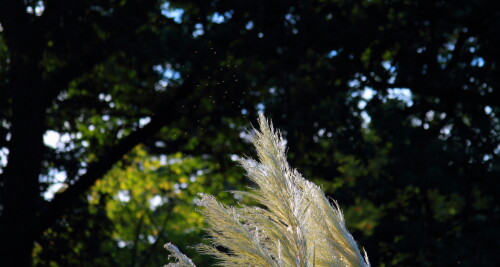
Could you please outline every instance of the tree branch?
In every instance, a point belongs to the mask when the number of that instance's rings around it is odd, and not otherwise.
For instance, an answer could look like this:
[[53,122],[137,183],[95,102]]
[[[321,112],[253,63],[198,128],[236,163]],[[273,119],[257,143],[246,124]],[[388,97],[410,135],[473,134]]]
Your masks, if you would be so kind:
[[172,115],[174,110],[179,110],[185,103],[188,95],[191,91],[191,84],[185,83],[177,89],[175,96],[163,102],[157,107],[157,111],[152,117],[150,123],[139,129],[122,139],[115,145],[109,148],[94,162],[89,165],[87,172],[83,175],[72,185],[68,189],[61,193],[56,195],[52,201],[48,203],[47,207],[38,215],[40,223],[37,226],[34,233],[36,239],[62,215],[73,205],[77,199],[95,183],[95,181],[105,175],[113,166],[117,162],[134,147],[160,130],[166,124],[173,121],[176,117]]

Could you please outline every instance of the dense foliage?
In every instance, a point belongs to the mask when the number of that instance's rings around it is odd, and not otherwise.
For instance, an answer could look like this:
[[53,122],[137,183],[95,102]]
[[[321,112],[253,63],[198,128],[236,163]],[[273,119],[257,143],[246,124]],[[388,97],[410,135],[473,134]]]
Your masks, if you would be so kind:
[[[498,260],[500,210],[498,198],[500,170],[500,99],[498,67],[500,62],[500,3],[488,0],[452,1],[356,0],[268,1],[216,0],[205,1],[117,0],[27,0],[1,0],[0,11],[0,258],[8,266],[51,265],[154,266],[166,261],[160,245],[169,239],[181,246],[196,243],[204,235],[193,230],[201,223],[190,205],[196,191],[214,193],[245,186],[246,181],[234,161],[234,154],[250,154],[240,140],[247,140],[246,126],[262,111],[282,130],[290,148],[288,153],[291,163],[343,204],[348,227],[368,251],[372,265],[494,265]],[[220,196],[228,203],[236,201],[223,191]]]

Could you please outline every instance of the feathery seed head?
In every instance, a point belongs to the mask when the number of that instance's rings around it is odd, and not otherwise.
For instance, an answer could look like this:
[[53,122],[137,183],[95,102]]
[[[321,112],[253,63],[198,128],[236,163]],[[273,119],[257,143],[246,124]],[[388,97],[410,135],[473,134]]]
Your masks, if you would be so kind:
[[[252,140],[257,152],[258,161],[251,159],[241,159],[240,163],[247,173],[248,178],[258,186],[249,192],[236,192],[239,194],[248,196],[263,205],[265,209],[257,207],[230,207],[220,203],[211,195],[200,194],[198,205],[203,207],[202,213],[209,225],[208,232],[213,246],[197,245],[198,251],[215,257],[220,260],[219,266],[233,266],[242,264],[252,266],[369,266],[368,258],[362,256],[355,241],[345,226],[344,217],[337,203],[332,206],[319,186],[303,178],[298,171],[290,167],[286,159],[286,146],[281,134],[273,128],[272,124],[260,114],[259,127]],[[165,246],[179,261],[176,266],[195,266],[177,248],[169,243]],[[227,252],[218,251],[217,246],[226,248]]]

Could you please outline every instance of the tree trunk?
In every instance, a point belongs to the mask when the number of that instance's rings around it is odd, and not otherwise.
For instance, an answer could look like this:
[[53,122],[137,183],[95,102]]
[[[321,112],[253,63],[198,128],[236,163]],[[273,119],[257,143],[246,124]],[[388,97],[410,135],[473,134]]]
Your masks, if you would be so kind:
[[7,165],[2,178],[4,184],[3,193],[3,207],[1,219],[0,240],[0,261],[2,266],[32,266],[32,251],[35,238],[33,231],[37,223],[37,211],[41,202],[39,183],[39,178],[43,149],[43,136],[45,120],[45,110],[42,98],[42,89],[38,88],[40,79],[35,67],[17,62],[18,58],[12,57],[9,74],[9,92],[12,97],[11,139],[8,146],[9,152]]

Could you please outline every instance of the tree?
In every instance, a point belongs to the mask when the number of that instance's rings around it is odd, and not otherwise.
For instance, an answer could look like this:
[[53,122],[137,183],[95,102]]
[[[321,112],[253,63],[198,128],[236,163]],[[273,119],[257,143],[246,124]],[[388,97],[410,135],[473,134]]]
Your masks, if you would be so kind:
[[[171,126],[165,135],[172,135],[173,130],[192,133],[172,140],[166,144],[172,152],[183,141],[197,138],[190,130],[196,121],[204,118],[196,115],[185,121],[185,114],[191,111],[181,108],[201,102],[196,88],[189,80],[181,81],[176,73],[172,79],[166,78],[173,66],[178,67],[175,48],[168,44],[180,45],[186,35],[180,35],[182,28],[161,14],[161,3],[156,1],[96,1],[92,2],[68,1],[42,1],[32,2],[4,1],[0,6],[2,61],[1,113],[2,127],[2,153],[8,155],[0,178],[2,211],[1,218],[1,258],[9,265],[29,265],[34,241],[49,227],[75,204],[84,193],[132,148],[158,132],[166,123]],[[68,188],[48,202],[41,196],[55,181],[53,171],[63,173]],[[52,132],[67,140],[56,147],[46,146],[43,137]],[[164,83],[170,83],[167,90]],[[211,113],[201,113],[208,117]]]
[[[151,155],[180,153],[207,158],[228,166],[230,153],[246,152],[237,139],[247,123],[261,110],[281,126],[291,149],[289,153],[291,163],[319,183],[344,206],[356,239],[365,244],[374,265],[411,265],[471,263],[486,265],[499,260],[492,248],[498,247],[498,182],[499,162],[498,81],[498,4],[494,1],[295,1],[201,1],[24,1],[0,1],[0,154],[1,258],[8,263],[29,265],[33,244],[48,227],[54,227],[74,206],[86,210],[80,197],[130,150],[141,142]],[[60,183],[68,185],[49,202],[41,196]],[[61,137],[54,147],[43,142],[50,134]]]

